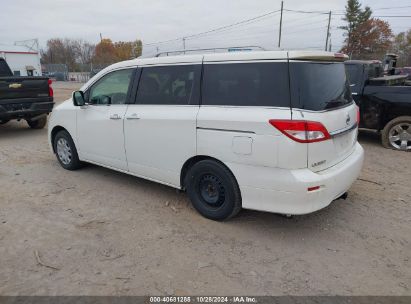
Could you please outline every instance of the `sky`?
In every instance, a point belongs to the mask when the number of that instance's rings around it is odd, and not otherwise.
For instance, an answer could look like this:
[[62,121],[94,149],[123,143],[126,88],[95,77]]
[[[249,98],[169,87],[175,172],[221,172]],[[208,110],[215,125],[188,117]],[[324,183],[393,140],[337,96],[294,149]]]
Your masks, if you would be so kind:
[[[144,49],[143,53],[148,56],[153,55],[158,51],[179,50],[183,48],[183,37],[210,30],[273,12],[266,17],[230,28],[195,37],[185,39],[186,49],[256,45],[261,46],[267,49],[277,49],[280,18],[279,10],[281,5],[280,0],[160,0],[90,0],[86,1],[76,0],[2,0],[0,15],[0,44],[12,44],[17,41],[35,38],[39,40],[40,47],[44,47],[49,38],[67,38],[82,39],[95,43],[100,40],[100,32],[104,38],[109,38],[114,41],[127,41],[139,39],[143,41]],[[328,20],[328,14],[308,14],[284,11],[281,49],[323,49],[325,45]],[[319,0],[315,1],[293,0],[284,0],[284,8],[291,10],[314,11],[332,11],[331,28],[331,42],[333,51],[337,51],[343,44],[343,31],[337,28],[343,24],[342,15],[347,0]],[[396,15],[411,15],[411,0],[362,0],[361,4],[370,6],[375,16]],[[390,23],[395,34],[411,28],[411,18],[389,18],[382,18]],[[176,39],[170,42],[156,44],[154,43]]]

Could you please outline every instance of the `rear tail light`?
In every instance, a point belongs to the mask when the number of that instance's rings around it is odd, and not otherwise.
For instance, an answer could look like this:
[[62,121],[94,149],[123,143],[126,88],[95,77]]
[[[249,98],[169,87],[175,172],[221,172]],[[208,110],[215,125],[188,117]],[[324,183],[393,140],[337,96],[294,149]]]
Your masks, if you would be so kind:
[[276,128],[285,135],[295,141],[302,143],[311,143],[324,141],[330,139],[331,137],[324,125],[319,122],[310,121],[294,120],[270,120],[269,123]]
[[54,96],[54,92],[52,86],[51,87],[52,81],[50,78],[48,81],[49,93],[49,97],[53,97]]
[[360,113],[360,109],[357,105],[357,124],[359,127],[361,117]]

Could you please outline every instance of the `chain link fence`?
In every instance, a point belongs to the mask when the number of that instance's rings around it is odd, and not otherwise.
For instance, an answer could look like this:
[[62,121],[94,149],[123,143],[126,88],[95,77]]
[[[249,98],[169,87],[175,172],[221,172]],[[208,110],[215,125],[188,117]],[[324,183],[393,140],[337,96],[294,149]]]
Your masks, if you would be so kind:
[[76,67],[76,71],[69,71],[67,64],[43,64],[42,67],[43,71],[43,75],[51,78],[57,81],[69,81],[85,83],[92,77],[100,71],[111,64],[78,64]]

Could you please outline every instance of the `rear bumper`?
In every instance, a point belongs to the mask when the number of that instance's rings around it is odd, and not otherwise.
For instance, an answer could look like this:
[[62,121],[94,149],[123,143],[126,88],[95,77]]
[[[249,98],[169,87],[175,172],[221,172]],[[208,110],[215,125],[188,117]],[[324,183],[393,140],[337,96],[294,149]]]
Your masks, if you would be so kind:
[[[328,206],[334,200],[338,198],[347,191],[358,177],[362,168],[364,156],[364,150],[357,142],[353,153],[344,160],[332,167],[316,173],[308,169],[288,170],[264,167],[247,166],[236,164],[227,164],[237,178],[241,191],[243,203],[243,208],[285,214],[305,214],[314,212]],[[307,188],[320,186],[320,189],[310,192]]]
[[49,114],[52,110],[54,105],[54,101],[49,101],[45,102],[40,102],[26,103],[28,102],[20,103],[18,102],[6,104],[0,104],[0,120],[7,120],[34,117],[43,114]]

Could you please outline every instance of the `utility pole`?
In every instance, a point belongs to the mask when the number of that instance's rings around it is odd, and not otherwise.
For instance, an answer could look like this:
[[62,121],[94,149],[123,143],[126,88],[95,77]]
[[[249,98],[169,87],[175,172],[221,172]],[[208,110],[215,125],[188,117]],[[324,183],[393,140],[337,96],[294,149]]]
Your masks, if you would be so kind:
[[[187,38],[183,37],[183,48],[184,52],[186,49],[186,39]],[[183,53],[185,54],[185,52]]]
[[281,1],[281,13],[280,20],[279,33],[278,48],[282,47],[281,46],[281,42],[282,28],[283,10],[283,1]]
[[102,37],[102,33],[100,33],[100,41],[101,43],[103,38]]
[[330,30],[331,16],[332,12],[330,10],[329,14],[328,25],[327,29],[326,42],[325,47],[325,51],[327,51],[328,47],[329,40],[330,34]]
[[330,32],[329,45],[328,51],[331,52],[332,50],[332,39],[331,34]]

